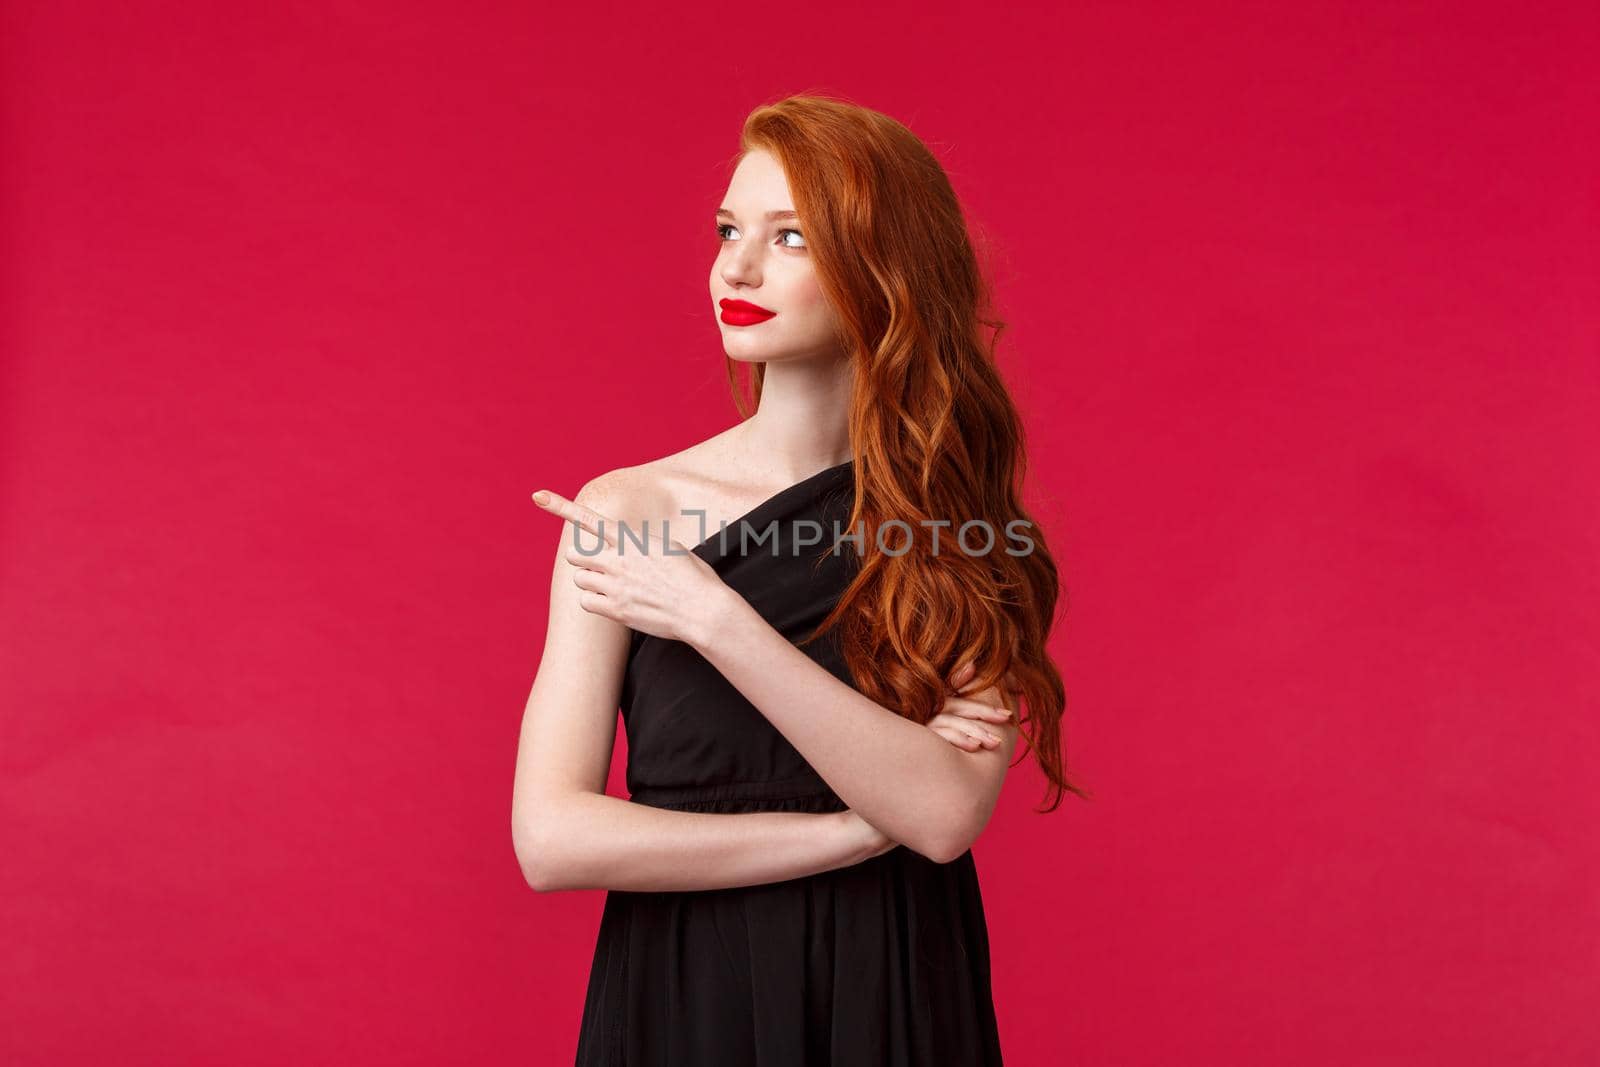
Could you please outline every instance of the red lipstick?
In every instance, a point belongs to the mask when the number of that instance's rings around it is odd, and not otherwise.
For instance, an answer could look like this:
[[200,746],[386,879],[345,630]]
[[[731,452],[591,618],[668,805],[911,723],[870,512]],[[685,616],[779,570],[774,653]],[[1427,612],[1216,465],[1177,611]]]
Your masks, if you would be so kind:
[[741,326],[753,325],[768,320],[777,313],[745,301],[725,298],[719,301],[722,311],[720,316],[722,321],[730,325]]

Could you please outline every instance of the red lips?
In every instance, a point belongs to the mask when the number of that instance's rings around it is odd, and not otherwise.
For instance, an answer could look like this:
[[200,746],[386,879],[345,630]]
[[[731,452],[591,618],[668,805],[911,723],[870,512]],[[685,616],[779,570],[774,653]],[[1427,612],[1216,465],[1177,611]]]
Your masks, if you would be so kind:
[[751,325],[771,319],[776,312],[745,301],[725,298],[719,301],[722,310],[720,318],[727,324],[739,326]]

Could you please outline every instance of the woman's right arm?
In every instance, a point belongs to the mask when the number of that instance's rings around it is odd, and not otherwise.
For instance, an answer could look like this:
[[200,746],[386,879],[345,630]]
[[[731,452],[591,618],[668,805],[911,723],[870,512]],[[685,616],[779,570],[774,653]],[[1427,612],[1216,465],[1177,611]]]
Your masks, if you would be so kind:
[[535,840],[522,862],[529,884],[537,891],[604,889],[640,891],[705,890],[762,884],[800,877],[854,864],[887,849],[869,847],[869,836],[877,832],[852,812],[818,814],[783,812],[727,814],[672,811],[635,803],[612,796],[582,792],[570,795],[552,815],[562,826]]
[[[734,814],[683,812],[654,808],[605,794],[630,631],[613,620],[583,610],[565,551],[575,527],[563,522],[557,539],[545,646],[522,720],[513,791],[512,844],[527,883],[537,891],[608,889],[636,891],[701,890],[753,885],[801,877],[862,862],[894,845],[852,811],[824,814],[773,812]],[[573,498],[579,503],[638,527],[637,511],[628,509],[630,471],[617,471],[592,480]],[[583,534],[585,547],[593,544],[593,535]]]

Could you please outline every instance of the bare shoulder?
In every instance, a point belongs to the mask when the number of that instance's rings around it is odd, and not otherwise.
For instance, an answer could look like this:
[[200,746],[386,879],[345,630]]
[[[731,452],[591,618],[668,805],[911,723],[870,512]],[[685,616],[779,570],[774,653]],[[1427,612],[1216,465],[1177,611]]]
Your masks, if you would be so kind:
[[707,492],[715,492],[720,483],[718,457],[709,447],[714,443],[713,439],[666,456],[602,472],[585,482],[572,498],[574,502],[610,519],[627,524],[634,529],[660,529],[663,520],[673,520],[673,527],[681,527],[684,522],[682,509],[686,502],[697,500]]
[[654,507],[660,489],[658,476],[650,468],[650,463],[612,469],[594,476],[584,483],[572,498],[574,502],[609,518],[627,520]]

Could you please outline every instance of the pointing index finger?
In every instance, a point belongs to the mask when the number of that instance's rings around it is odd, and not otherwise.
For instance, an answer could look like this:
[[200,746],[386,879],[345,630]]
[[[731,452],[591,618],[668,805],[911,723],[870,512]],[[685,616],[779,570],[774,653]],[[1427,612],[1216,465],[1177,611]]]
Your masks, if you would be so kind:
[[541,490],[532,494],[535,503],[544,509],[599,537],[604,544],[611,547],[615,546],[614,536],[608,530],[615,525],[613,521],[590,508],[576,503],[548,490]]

